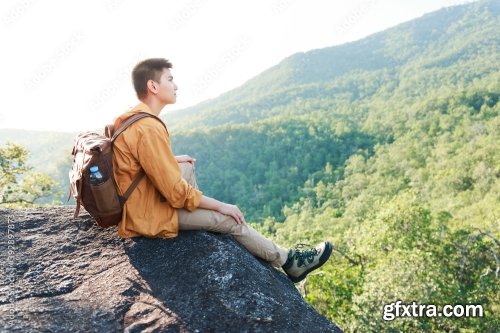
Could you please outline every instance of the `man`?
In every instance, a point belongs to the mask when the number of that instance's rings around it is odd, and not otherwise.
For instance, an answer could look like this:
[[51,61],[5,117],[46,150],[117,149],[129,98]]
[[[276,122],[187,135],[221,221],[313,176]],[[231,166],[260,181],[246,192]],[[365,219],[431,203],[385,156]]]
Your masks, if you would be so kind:
[[[140,236],[168,238],[177,236],[179,230],[202,230],[233,235],[235,239],[254,255],[267,261],[277,267],[282,267],[291,280],[295,282],[303,280],[309,272],[323,265],[331,254],[332,248],[330,242],[323,242],[316,247],[305,251],[282,248],[263,236],[247,224],[243,214],[237,206],[225,203],[203,195],[197,188],[194,176],[194,159],[186,155],[174,156],[171,148],[168,130],[158,119],[147,117],[138,121],[125,130],[115,142],[113,154],[114,176],[121,193],[125,192],[142,168],[146,175],[132,193],[125,205],[121,222],[118,228],[119,235],[124,238]],[[141,103],[115,120],[114,127],[118,128],[127,118],[139,112],[147,112],[157,117],[165,106],[176,102],[177,85],[173,81],[170,62],[165,59],[156,58],[144,60],[136,65],[132,74],[134,88]]]

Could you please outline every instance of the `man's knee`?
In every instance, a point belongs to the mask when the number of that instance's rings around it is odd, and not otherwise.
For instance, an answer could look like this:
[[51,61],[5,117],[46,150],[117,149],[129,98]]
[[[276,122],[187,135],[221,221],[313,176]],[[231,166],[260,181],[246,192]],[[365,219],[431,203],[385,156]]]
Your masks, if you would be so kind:
[[194,166],[192,163],[186,162],[180,162],[182,163],[178,163],[181,170],[182,175],[191,175],[194,171]]
[[231,219],[233,224],[231,226],[231,234],[235,236],[247,236],[251,233],[247,224],[237,224],[235,220],[232,217]]
[[185,162],[180,162],[182,163],[178,163],[181,170],[181,176],[192,186],[196,188],[198,188],[197,183],[196,185],[196,180],[194,172],[195,168],[193,163]]

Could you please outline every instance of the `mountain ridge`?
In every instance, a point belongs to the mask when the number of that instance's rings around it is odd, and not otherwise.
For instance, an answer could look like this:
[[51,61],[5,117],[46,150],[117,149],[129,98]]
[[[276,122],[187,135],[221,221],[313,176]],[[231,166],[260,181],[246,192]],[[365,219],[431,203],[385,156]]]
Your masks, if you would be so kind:
[[[173,112],[163,117],[171,127],[185,129],[194,124],[190,122],[186,127],[180,124],[183,119],[201,117],[195,124],[212,126],[227,123],[244,123],[264,117],[263,112],[275,105],[273,101],[265,102],[274,96],[285,95],[287,91],[293,90],[311,83],[330,82],[356,71],[394,70],[401,65],[408,65],[408,61],[418,61],[418,56],[424,52],[437,52],[436,57],[444,57],[440,53],[447,48],[439,47],[439,43],[451,43],[446,39],[450,34],[457,38],[455,30],[476,28],[478,20],[484,21],[479,14],[483,12],[490,16],[489,28],[494,34],[496,26],[491,22],[491,17],[499,16],[500,6],[491,0],[484,0],[470,4],[450,7],[426,14],[419,18],[403,23],[353,42],[304,52],[295,53],[236,88],[217,97],[194,106]],[[254,109],[248,117],[242,116],[233,111],[234,108]],[[451,50],[447,60],[455,62],[461,59],[455,50]],[[219,117],[219,121],[212,121],[214,110]],[[232,114],[237,119],[232,122],[226,114]],[[260,102],[255,103],[250,100],[254,95]],[[395,44],[400,45],[391,51],[390,46]],[[489,43],[497,47],[494,39]],[[261,110],[256,115],[255,109]],[[446,57],[440,61],[446,62]],[[468,33],[463,30],[460,34]]]

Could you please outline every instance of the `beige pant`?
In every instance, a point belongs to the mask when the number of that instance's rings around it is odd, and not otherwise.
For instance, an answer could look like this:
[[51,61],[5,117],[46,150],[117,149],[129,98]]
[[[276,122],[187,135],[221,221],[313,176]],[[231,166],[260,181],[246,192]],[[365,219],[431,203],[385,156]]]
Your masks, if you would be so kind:
[[[265,237],[247,224],[237,224],[235,220],[231,217],[220,213],[216,211],[198,208],[192,212],[182,209],[178,209],[179,223],[179,230],[203,230],[231,235],[251,253],[256,256],[266,261],[270,262],[273,266],[280,267],[286,262],[288,254],[287,250],[277,245],[273,242]],[[193,165],[190,163],[180,163],[183,178],[194,187],[198,188],[196,182]]]

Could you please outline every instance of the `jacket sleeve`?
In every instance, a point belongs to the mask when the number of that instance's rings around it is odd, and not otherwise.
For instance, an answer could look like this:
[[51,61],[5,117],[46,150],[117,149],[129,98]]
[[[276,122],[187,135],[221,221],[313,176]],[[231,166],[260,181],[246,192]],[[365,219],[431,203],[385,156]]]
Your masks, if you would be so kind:
[[171,206],[175,208],[183,208],[192,211],[198,207],[203,193],[190,185],[182,178],[180,168],[171,149],[170,140],[169,135],[163,126],[156,119],[143,119],[141,126],[138,126],[137,158],[148,177],[156,188],[166,199]]

